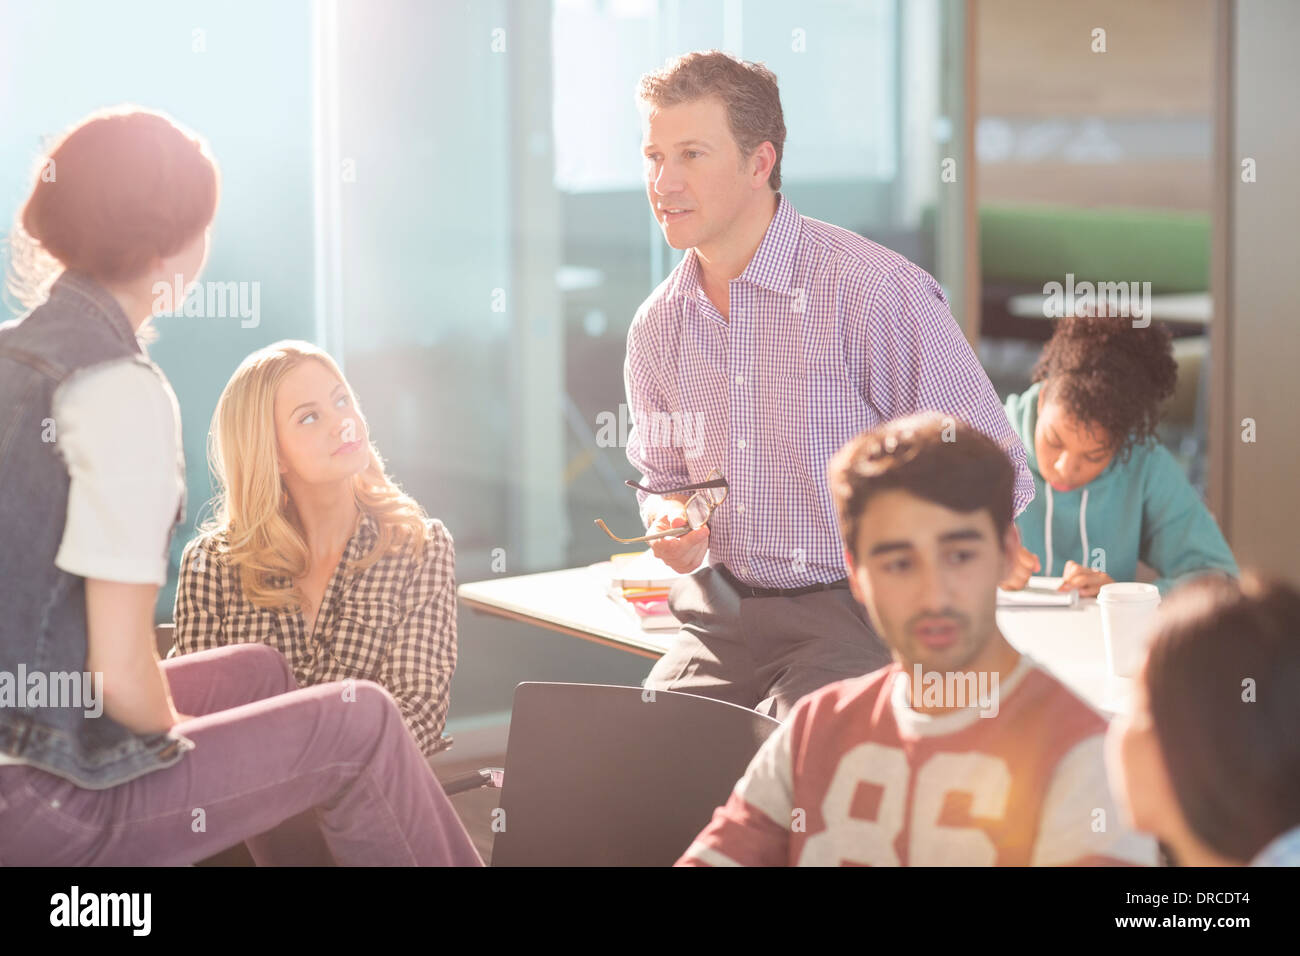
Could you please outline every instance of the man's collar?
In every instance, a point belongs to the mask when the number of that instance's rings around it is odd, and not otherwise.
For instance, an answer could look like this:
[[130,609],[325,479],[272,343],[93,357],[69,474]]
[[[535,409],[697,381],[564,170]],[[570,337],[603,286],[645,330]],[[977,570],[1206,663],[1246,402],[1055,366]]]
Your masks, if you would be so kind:
[[[783,194],[778,193],[778,204],[763,239],[751,260],[735,281],[745,281],[782,294],[789,294],[794,263],[800,233],[801,219],[797,211]],[[699,294],[701,274],[697,254],[693,248],[686,251],[674,285],[673,294],[679,297],[687,297]]]
[[761,243],[748,265],[738,278],[782,294],[788,294],[800,230],[800,216],[783,194],[779,194],[778,206]]

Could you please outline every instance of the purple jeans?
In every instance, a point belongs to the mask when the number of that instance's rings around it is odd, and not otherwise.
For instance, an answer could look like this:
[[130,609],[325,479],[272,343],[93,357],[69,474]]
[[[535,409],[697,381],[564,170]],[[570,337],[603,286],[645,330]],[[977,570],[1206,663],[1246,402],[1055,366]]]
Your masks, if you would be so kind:
[[178,712],[195,716],[176,729],[197,745],[176,764],[105,790],[88,790],[35,767],[0,764],[0,865],[175,865],[196,862],[244,840],[258,865],[302,863],[314,857],[275,829],[294,817],[318,822],[321,839],[339,865],[482,865],[482,861],[388,693],[375,682],[330,683],[299,690],[283,655],[266,645],[241,643],[162,662]]

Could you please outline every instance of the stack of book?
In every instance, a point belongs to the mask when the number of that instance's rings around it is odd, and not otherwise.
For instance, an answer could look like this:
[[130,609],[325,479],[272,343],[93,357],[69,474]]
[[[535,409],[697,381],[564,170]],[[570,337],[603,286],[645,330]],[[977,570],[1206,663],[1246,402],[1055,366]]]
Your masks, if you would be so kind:
[[654,556],[651,550],[612,555],[611,561],[612,568],[608,596],[621,607],[646,631],[676,630],[681,625],[668,608],[667,597],[672,584],[682,576]]

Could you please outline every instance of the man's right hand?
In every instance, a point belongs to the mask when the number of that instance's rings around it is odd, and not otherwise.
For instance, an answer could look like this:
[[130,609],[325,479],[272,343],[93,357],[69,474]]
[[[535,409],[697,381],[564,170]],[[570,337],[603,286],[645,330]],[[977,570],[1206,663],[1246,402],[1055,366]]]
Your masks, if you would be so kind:
[[[650,542],[651,548],[656,557],[678,573],[689,573],[699,567],[708,549],[709,527],[705,525],[682,536],[663,538]],[[664,500],[654,520],[648,529],[648,533],[657,533],[676,527],[683,527],[687,524],[682,501]]]

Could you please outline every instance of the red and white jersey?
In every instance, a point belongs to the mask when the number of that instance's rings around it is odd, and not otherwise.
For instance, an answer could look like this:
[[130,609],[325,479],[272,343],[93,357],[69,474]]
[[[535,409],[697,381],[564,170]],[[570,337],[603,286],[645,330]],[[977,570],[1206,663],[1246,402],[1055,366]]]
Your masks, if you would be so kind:
[[865,676],[832,684],[802,699],[782,726],[761,747],[729,799],[679,860],[677,865],[1154,865],[1156,842],[1124,826],[1107,787],[1101,747],[1107,720],[1023,654],[1017,667],[1000,681],[996,716],[981,716],[978,708],[963,708],[932,716],[914,710],[908,698],[910,683],[898,663]]

